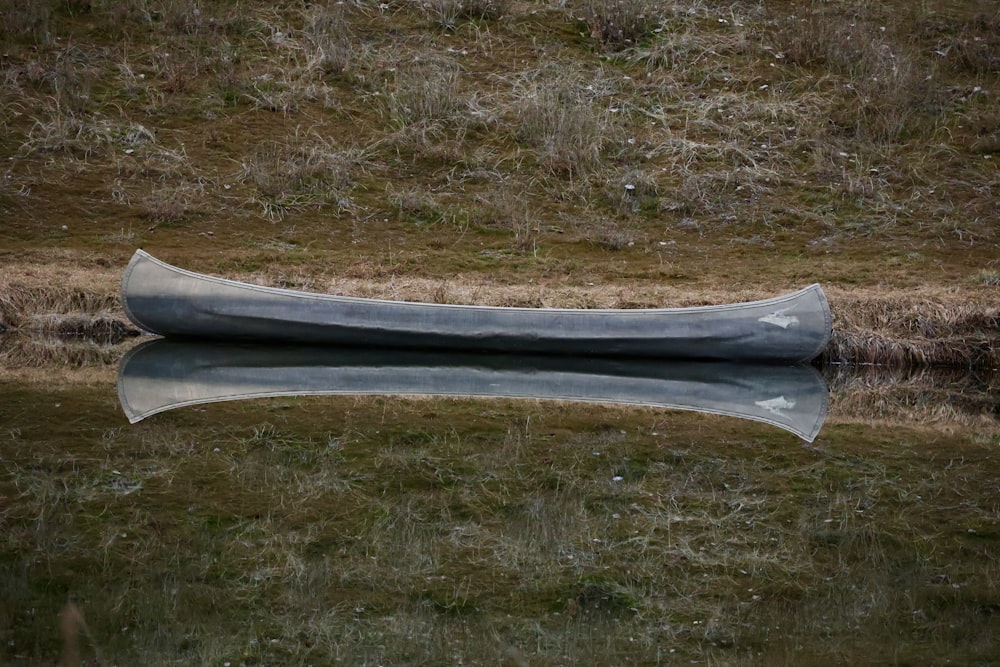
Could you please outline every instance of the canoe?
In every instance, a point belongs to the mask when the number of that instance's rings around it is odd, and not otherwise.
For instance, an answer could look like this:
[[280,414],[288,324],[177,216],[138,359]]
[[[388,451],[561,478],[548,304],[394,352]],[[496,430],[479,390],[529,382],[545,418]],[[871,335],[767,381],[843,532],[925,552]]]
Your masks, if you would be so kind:
[[364,349],[329,346],[262,345],[156,339],[135,347],[123,358],[118,375],[118,394],[127,418],[133,423],[166,410],[206,403],[285,396],[342,395],[418,395],[539,399],[594,403],[639,405],[724,415],[767,423],[791,432],[810,443],[816,437],[827,415],[828,388],[821,374],[812,366],[655,359],[602,358],[549,355],[494,354],[390,349]]
[[171,266],[138,249],[123,274],[121,293],[126,314],[138,327],[162,336],[221,340],[389,347],[588,356],[613,356],[792,363],[813,360],[827,345],[831,330],[830,308],[819,284],[783,296],[746,303],[683,308],[641,309],[589,309],[513,308],[390,301],[319,294],[258,286],[199,274]]

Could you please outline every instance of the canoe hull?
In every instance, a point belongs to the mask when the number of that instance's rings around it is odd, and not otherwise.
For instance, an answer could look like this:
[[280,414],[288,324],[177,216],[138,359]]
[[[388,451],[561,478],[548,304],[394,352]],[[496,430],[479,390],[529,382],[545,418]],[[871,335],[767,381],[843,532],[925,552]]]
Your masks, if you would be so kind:
[[779,362],[810,361],[827,346],[831,328],[830,308],[818,284],[791,294],[757,302],[690,308],[618,310],[534,309],[401,302],[326,295],[263,287],[197,274],[166,264],[139,249],[130,262],[122,279],[122,301],[129,318],[139,327],[162,336],[237,341],[267,341],[302,344],[326,344],[473,351]]

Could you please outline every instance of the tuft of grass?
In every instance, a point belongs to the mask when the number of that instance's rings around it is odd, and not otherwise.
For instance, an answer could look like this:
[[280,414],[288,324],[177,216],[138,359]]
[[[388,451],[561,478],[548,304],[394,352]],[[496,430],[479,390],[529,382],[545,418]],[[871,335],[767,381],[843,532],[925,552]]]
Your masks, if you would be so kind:
[[130,148],[155,141],[155,134],[141,124],[95,114],[81,114],[62,107],[56,101],[46,105],[44,115],[35,119],[18,151],[21,158],[46,153],[65,153],[79,159],[88,159],[98,152],[105,151],[110,147]]
[[471,218],[474,223],[490,229],[501,230],[512,234],[512,246],[519,250],[536,250],[540,232],[539,222],[531,213],[531,202],[523,195],[505,190],[491,197],[481,196],[476,200]]
[[328,208],[336,215],[353,208],[350,193],[357,175],[363,171],[367,162],[366,154],[356,149],[339,147],[333,140],[314,134],[302,136],[295,135],[287,142],[274,141],[262,143],[250,154],[244,157],[238,180],[254,187],[250,200],[259,205],[266,217],[273,220],[280,219],[290,212],[310,208]]
[[317,69],[323,77],[343,74],[350,71],[352,64],[358,57],[358,53],[363,47],[354,36],[352,25],[345,2],[331,2],[313,7],[307,14],[303,31],[305,36],[304,40],[311,49],[308,67]]
[[418,223],[433,223],[442,220],[444,207],[437,196],[419,189],[410,187],[395,188],[391,187],[386,190],[386,198],[388,202],[396,211],[401,218]]
[[660,186],[655,176],[646,170],[640,169],[631,169],[622,174],[605,192],[615,213],[621,216],[640,213],[645,210],[655,210],[659,209]]
[[984,11],[975,11],[968,17],[953,17],[946,14],[938,15],[931,13],[921,22],[919,35],[930,42],[933,54],[943,62],[952,71],[970,74],[977,77],[984,77],[1000,72],[1000,21],[994,12]]
[[516,136],[520,142],[533,149],[540,164],[553,174],[571,179],[582,177],[601,168],[604,150],[620,136],[609,112],[596,109],[586,93],[585,85],[571,77],[552,79],[545,76],[527,82],[518,93],[515,104],[517,117]]
[[989,268],[982,268],[975,275],[976,282],[983,285],[995,287],[1000,286],[1000,270]]
[[173,223],[180,222],[199,212],[205,210],[205,186],[200,183],[184,182],[176,185],[155,187],[149,192],[141,196],[136,202],[143,216],[155,223]]
[[5,43],[20,41],[39,44],[48,42],[51,36],[50,29],[50,21],[54,3],[47,0],[1,0],[0,5],[0,36]]
[[447,64],[433,64],[425,66],[404,67],[394,72],[392,84],[386,96],[388,119],[397,129],[416,125],[426,127],[450,122],[459,119],[464,106],[460,93],[461,76],[458,68]]
[[[148,15],[154,24],[168,35],[187,37],[208,37],[222,35],[237,35],[245,33],[250,25],[247,13],[238,6],[227,3],[220,3],[207,5],[196,0],[164,0],[154,5],[148,5],[146,11],[137,11],[138,7],[128,13],[143,16]],[[124,5],[129,6],[130,2],[127,0]]]
[[591,38],[601,50],[614,51],[636,45],[652,36],[654,30],[661,22],[661,4],[650,0],[582,0],[579,5],[574,7],[579,19],[585,24]]
[[894,36],[894,32],[863,13],[851,16],[816,10],[801,18],[795,17],[782,21],[773,36],[776,47],[788,63],[821,70],[843,77],[844,103],[834,108],[833,120],[842,129],[864,142],[873,142],[878,146],[904,140],[908,133],[924,131],[923,117],[935,114],[934,71],[907,42]]
[[512,4],[512,0],[425,0],[419,4],[422,12],[443,29],[451,31],[456,30],[459,20],[495,20],[506,16],[510,11]]

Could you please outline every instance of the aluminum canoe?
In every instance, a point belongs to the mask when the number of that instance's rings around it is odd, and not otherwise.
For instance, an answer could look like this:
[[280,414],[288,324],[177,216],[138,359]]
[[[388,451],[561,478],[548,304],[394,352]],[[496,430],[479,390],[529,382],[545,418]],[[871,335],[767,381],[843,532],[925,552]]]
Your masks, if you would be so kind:
[[644,309],[577,309],[515,308],[405,302],[328,295],[259,286],[204,275],[173,267],[138,249],[125,270],[121,287],[122,303],[129,318],[140,328],[162,336],[233,341],[262,341],[303,344],[329,344],[368,347],[393,347],[475,352],[501,352],[611,357],[615,356],[792,363],[812,360],[827,347],[831,331],[831,311],[821,287],[815,284],[793,293],[765,300],[735,304],[680,308]]

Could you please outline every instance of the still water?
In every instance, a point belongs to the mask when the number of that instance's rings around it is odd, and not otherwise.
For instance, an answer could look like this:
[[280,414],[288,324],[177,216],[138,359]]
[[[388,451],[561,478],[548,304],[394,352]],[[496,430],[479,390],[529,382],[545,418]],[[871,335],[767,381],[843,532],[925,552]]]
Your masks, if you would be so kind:
[[[473,664],[497,665],[991,663],[1000,653],[1000,432],[995,373],[796,368],[305,350],[270,350],[150,341],[109,347],[0,337],[0,528],[0,664],[56,664],[68,646],[92,664],[326,665]],[[69,602],[80,616],[60,629],[60,613]]]

